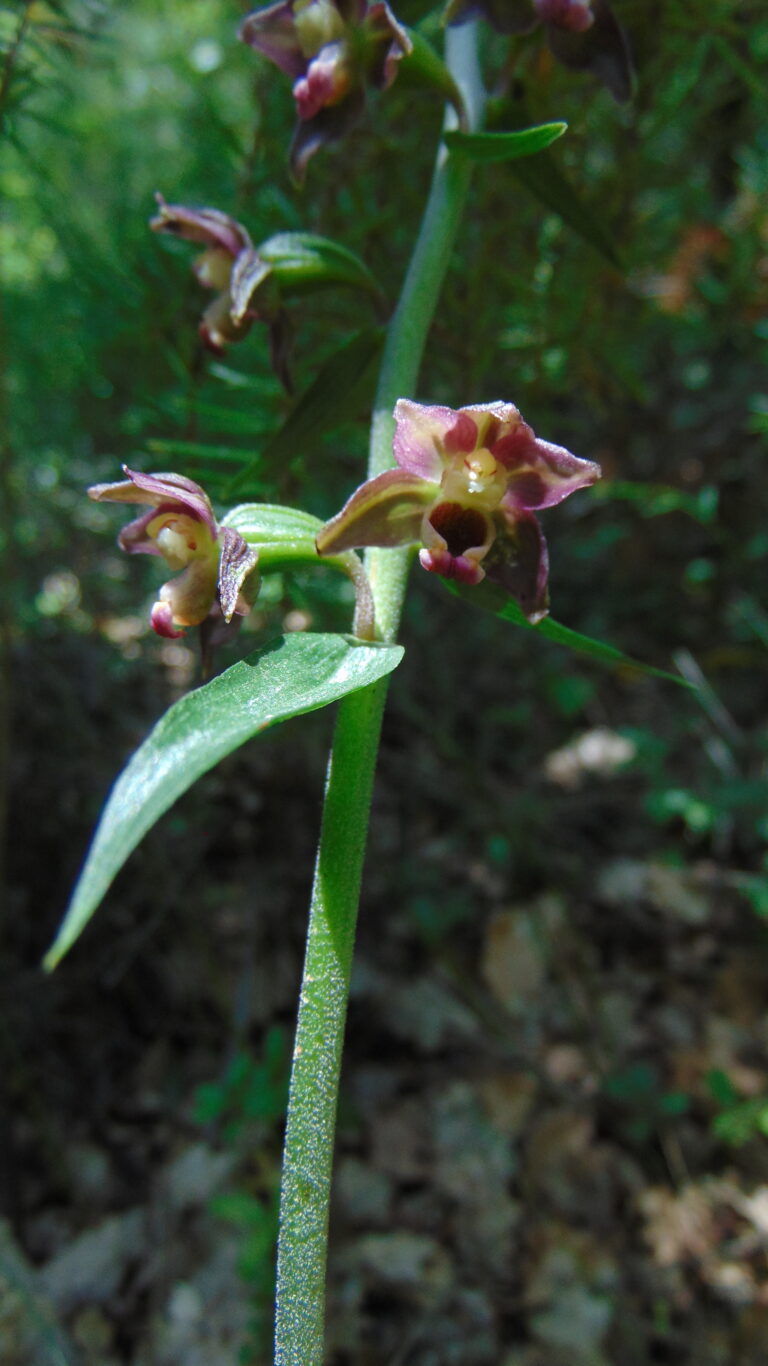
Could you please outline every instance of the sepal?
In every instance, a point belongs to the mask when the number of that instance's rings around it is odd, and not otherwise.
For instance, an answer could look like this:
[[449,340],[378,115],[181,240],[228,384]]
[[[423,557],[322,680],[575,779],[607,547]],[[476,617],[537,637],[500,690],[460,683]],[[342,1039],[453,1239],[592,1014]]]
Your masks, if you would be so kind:
[[316,537],[318,552],[323,555],[366,546],[396,547],[420,541],[423,516],[435,499],[440,486],[399,468],[388,470],[360,486],[337,515],[325,524]]

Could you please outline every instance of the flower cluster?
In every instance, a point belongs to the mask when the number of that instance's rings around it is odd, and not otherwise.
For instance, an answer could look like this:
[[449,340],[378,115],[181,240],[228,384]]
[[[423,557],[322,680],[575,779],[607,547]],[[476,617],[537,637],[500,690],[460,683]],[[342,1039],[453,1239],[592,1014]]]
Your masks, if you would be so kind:
[[290,388],[287,366],[287,326],[278,288],[272,278],[272,266],[260,256],[244,226],[224,213],[210,208],[194,208],[166,203],[162,195],[156,194],[159,212],[150,222],[152,230],[202,245],[206,249],[194,260],[193,269],[200,284],[216,292],[214,299],[204,312],[199,327],[200,336],[211,351],[220,355],[228,344],[239,341],[246,336],[255,320],[259,319],[269,326],[271,357],[273,368],[286,387]]
[[151,612],[151,626],[160,636],[176,638],[184,634],[184,627],[233,623],[233,617],[247,616],[258,585],[256,570],[258,554],[234,528],[217,526],[210,501],[202,488],[192,480],[174,473],[145,474],[123,467],[127,480],[90,487],[88,493],[93,500],[148,505],[149,510],[122,529],[117,544],[128,553],[146,553],[162,557],[176,576],[163,585]]
[[324,144],[342,137],[364,108],[366,85],[385,90],[396,78],[398,61],[412,50],[412,43],[384,0],[371,4],[366,0],[280,0],[247,16],[240,28],[240,38],[269,59],[294,80],[293,90],[299,121],[291,149],[291,167],[300,179],[312,154]]
[[420,563],[427,570],[468,585],[476,585],[486,577],[505,589],[533,622],[547,614],[548,559],[545,540],[535,512],[556,505],[573,492],[594,483],[600,476],[599,466],[537,437],[513,404],[497,402],[454,410],[440,406],[425,406],[401,398],[395,407],[394,467],[363,484],[318,535],[317,546],[321,555],[364,546],[392,547],[421,542]]
[[482,15],[500,32],[510,34],[526,34],[543,25],[551,52],[555,58],[570,69],[590,72],[604,84],[618,102],[625,102],[632,93],[633,72],[631,54],[626,36],[607,0],[450,0],[448,11],[449,23],[461,23],[478,14]]

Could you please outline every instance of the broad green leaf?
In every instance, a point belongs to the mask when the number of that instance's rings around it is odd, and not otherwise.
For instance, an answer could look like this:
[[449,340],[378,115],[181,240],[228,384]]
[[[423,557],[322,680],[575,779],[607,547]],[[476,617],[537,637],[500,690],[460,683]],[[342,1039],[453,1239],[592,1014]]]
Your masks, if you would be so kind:
[[254,544],[265,542],[275,543],[308,540],[314,545],[315,538],[323,525],[321,520],[300,509],[278,505],[262,503],[246,503],[233,508],[222,520],[222,525],[234,528],[248,541]]
[[383,292],[369,269],[352,251],[332,240],[309,233],[292,232],[275,235],[258,246],[258,255],[271,266],[273,275],[287,297],[313,291],[320,287],[339,284],[362,289],[381,298]]
[[457,596],[468,603],[490,612],[502,620],[531,630],[553,642],[606,663],[625,667],[687,687],[693,686],[681,676],[650,666],[627,655],[615,647],[577,632],[557,622],[548,616],[536,623],[530,622],[517,603],[500,588],[486,581],[476,586],[466,586],[444,580],[446,587]]
[[223,758],[255,735],[283,720],[324,706],[385,676],[401,662],[403,647],[367,644],[342,635],[298,633],[284,636],[236,664],[220,676],[182,698],[165,713],[119,777],[108,800],[65,918],[43,965],[52,970],[82,932],[120,868],[148,830],[195,781]]
[[282,426],[262,450],[258,458],[249,464],[231,482],[225,497],[230,498],[238,491],[262,482],[266,472],[273,468],[288,468],[293,461],[312,454],[318,449],[324,435],[336,424],[355,414],[358,404],[372,402],[375,386],[375,366],[383,346],[384,330],[379,328],[367,328],[353,335],[322,366],[315,380],[299,398]]
[[495,163],[529,156],[546,148],[565,132],[568,125],[564,122],[554,122],[517,131],[468,134],[456,131],[447,132],[444,136],[444,141],[451,151],[479,163]]

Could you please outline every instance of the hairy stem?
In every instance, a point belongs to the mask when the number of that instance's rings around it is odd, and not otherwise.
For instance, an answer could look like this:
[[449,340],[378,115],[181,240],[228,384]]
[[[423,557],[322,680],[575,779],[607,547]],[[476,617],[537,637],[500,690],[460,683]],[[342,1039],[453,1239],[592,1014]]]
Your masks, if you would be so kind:
[[[384,681],[348,696],[340,703],[328,772],[299,1006],[284,1151],[278,1251],[275,1366],[319,1366],[323,1359],[328,1216],[338,1088],[357,913],[380,731],[387,689]],[[428,333],[452,251],[470,181],[470,163],[449,155],[441,145],[421,228],[399,302],[388,331],[372,422],[369,477],[392,464],[393,406],[398,397],[413,395]],[[390,641],[396,637],[410,559],[406,550],[370,550],[366,558],[379,636]],[[471,127],[479,125],[483,102],[476,57],[474,24],[447,33],[446,58],[469,111]],[[456,116],[449,110],[445,121],[452,127]]]

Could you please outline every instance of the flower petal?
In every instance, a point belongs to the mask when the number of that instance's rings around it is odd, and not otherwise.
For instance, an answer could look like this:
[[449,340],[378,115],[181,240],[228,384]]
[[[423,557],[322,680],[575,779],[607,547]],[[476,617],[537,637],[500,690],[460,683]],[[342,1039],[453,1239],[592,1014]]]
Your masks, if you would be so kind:
[[341,103],[349,93],[352,79],[352,75],[349,65],[346,42],[335,42],[324,45],[309,64],[306,73],[295,82],[293,89],[298,115],[301,120],[309,120],[316,116],[322,109],[335,106]]
[[423,515],[440,490],[437,485],[400,469],[391,469],[363,484],[351,497],[341,511],[322,528],[316,540],[319,554],[332,554],[345,550],[367,546],[394,547],[420,541]]
[[483,564],[488,580],[501,586],[519,605],[529,621],[536,623],[548,614],[548,556],[546,542],[537,518],[529,513],[519,513],[497,526],[498,535]]
[[455,429],[459,413],[451,408],[435,405],[423,405],[407,399],[399,399],[394,409],[395,429],[393,448],[396,461],[400,469],[420,478],[437,482],[442,477],[444,462],[441,453],[447,433]]
[[219,536],[221,551],[218,575],[218,597],[224,619],[228,624],[234,614],[246,615],[251,606],[243,597],[241,601],[241,593],[245,580],[255,570],[258,560],[258,550],[247,543],[239,532],[230,527],[222,527]]
[[158,517],[158,508],[153,506],[139,517],[122,528],[118,536],[118,546],[128,554],[145,553],[161,556],[162,552],[155,539],[146,534],[146,529]]
[[229,289],[231,314],[234,325],[240,325],[253,304],[255,293],[271,274],[272,267],[260,257],[256,249],[250,248],[240,253],[233,267]]
[[242,22],[238,35],[240,39],[275,63],[279,68],[295,79],[303,73],[306,67],[306,58],[300,43],[295,23],[293,0],[278,0],[278,2],[249,14]]
[[217,527],[210,501],[204,490],[193,480],[171,472],[148,474],[131,470],[125,465],[124,470],[134,486],[134,496],[130,498],[126,496],[111,499],[115,501],[132,501],[138,503],[149,503],[157,507],[168,505],[180,509],[206,525],[213,539],[217,534]]
[[[564,448],[533,437],[532,431],[528,440],[514,453],[507,447],[507,464],[510,480],[507,492],[502,500],[502,506],[513,513],[523,510],[538,510],[554,506],[579,489],[589,486],[600,478],[601,468],[594,462],[577,457]],[[503,447],[506,439],[502,438],[499,446]],[[498,448],[493,452],[498,457]],[[514,454],[515,464],[511,463]]]
[[481,564],[494,540],[496,532],[493,521],[483,512],[455,502],[438,502],[423,519],[422,532],[424,547],[419,554],[420,563],[424,569],[469,585],[477,585],[485,576],[485,571]]
[[399,61],[413,51],[413,44],[406,31],[398,22],[388,5],[380,0],[368,9],[364,22],[364,26],[368,48],[367,65],[367,77],[377,89],[387,89],[396,78]]
[[159,595],[159,602],[170,605],[173,623],[183,627],[198,625],[204,620],[216,600],[218,559],[199,558],[191,561],[185,569],[162,586]]
[[150,616],[151,626],[156,633],[165,638],[176,639],[184,635],[184,630],[174,628],[171,604],[163,600],[158,600],[153,606]]
[[241,250],[252,245],[249,235],[244,227],[229,216],[217,210],[208,208],[194,209],[179,205],[168,205],[161,194],[157,192],[156,197],[160,212],[157,217],[150,220],[151,230],[172,234],[188,241],[221,248],[234,258]]

